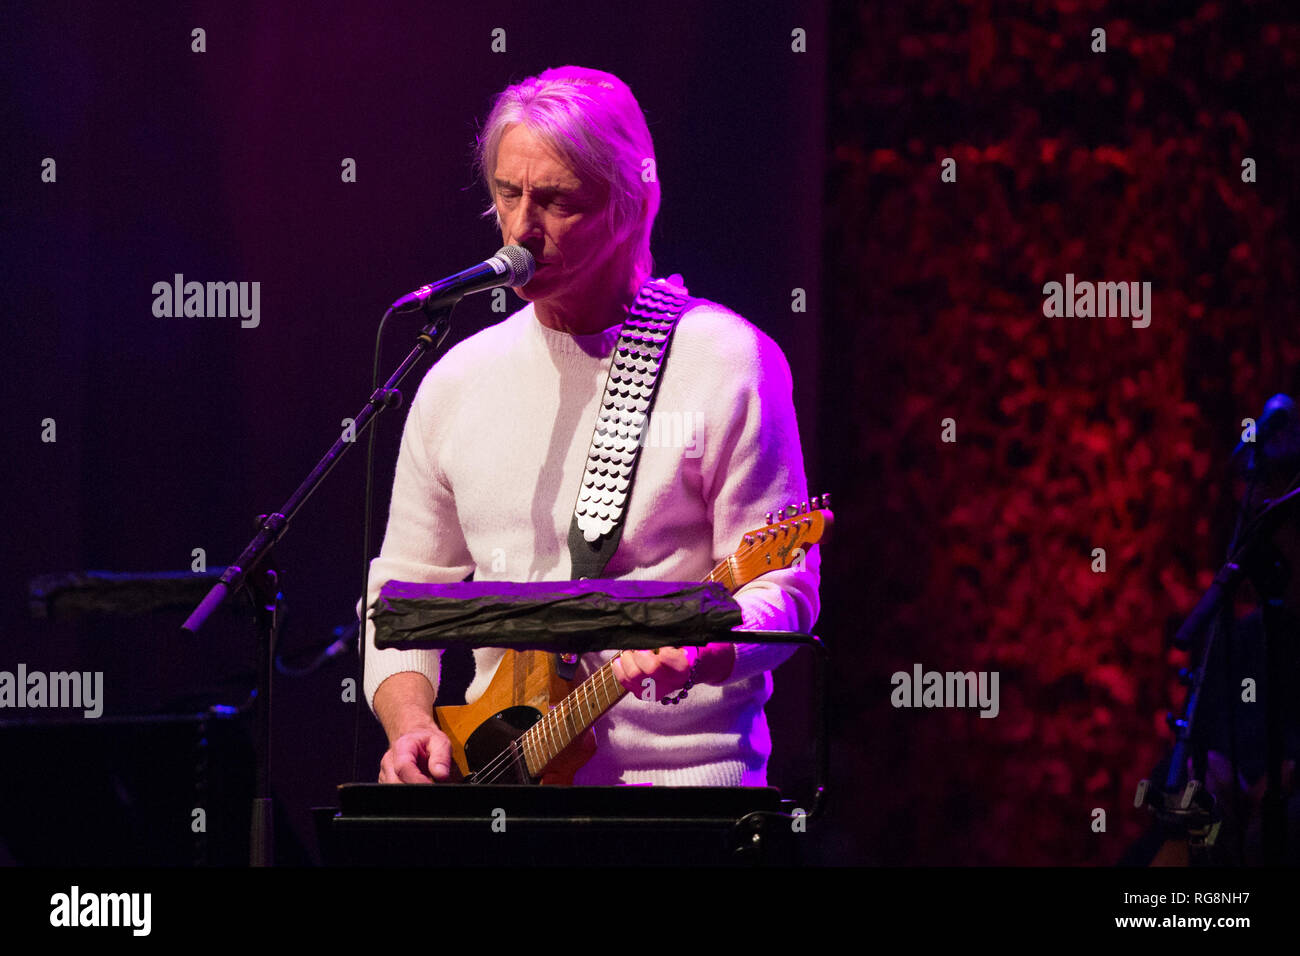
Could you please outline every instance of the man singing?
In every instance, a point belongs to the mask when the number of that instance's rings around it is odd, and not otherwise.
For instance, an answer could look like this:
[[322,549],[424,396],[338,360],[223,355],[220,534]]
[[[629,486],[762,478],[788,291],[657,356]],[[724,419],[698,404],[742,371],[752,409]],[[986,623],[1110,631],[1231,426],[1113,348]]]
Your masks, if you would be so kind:
[[[535,276],[518,291],[526,307],[453,347],[424,377],[405,421],[384,544],[371,569],[369,605],[388,580],[451,584],[472,573],[477,581],[559,581],[573,578],[567,537],[619,328],[651,270],[650,234],[660,201],[653,146],[642,111],[627,86],[608,72],[562,66],[512,86],[499,94],[478,139],[478,160],[504,243],[525,247],[537,261]],[[620,543],[603,577],[698,582],[770,511],[808,498],[788,364],[775,342],[744,319],[717,304],[693,300],[673,335],[652,415],[665,426],[641,450]],[[792,651],[777,645],[716,643],[693,647],[584,655],[579,678],[617,656],[614,671],[629,693],[594,725],[597,753],[574,777],[577,784],[647,783],[689,786],[765,786],[770,740],[763,708],[772,691],[771,671]],[[367,628],[365,692],[389,739],[379,775],[380,782],[438,782],[450,777],[450,744],[432,718],[441,669],[438,651],[374,649],[372,625]],[[815,545],[801,565],[765,574],[735,592],[747,628],[810,631],[818,613],[819,555]],[[473,702],[487,687],[503,651],[479,648],[465,700]],[[653,686],[659,698],[676,698],[689,683],[689,694],[674,707],[640,697],[644,686]]]

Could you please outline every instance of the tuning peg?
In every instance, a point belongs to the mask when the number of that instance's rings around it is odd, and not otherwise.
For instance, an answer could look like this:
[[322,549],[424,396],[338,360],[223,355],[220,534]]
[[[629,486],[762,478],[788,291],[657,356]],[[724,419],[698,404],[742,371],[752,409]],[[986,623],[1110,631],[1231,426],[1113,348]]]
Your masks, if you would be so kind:
[[797,505],[794,503],[790,503],[787,507],[787,514],[789,517],[793,517],[798,514]]
[[821,501],[820,496],[813,496],[811,499],[811,506],[813,510],[820,510],[821,506]]
[[747,545],[752,545],[755,541],[755,536],[751,534],[746,534],[743,538],[743,543]]
[[829,493],[823,493],[822,497],[822,507],[828,510],[831,506],[831,498]]
[[765,524],[769,525],[773,523],[773,512],[770,511],[765,513]]
[[783,508],[776,512],[778,522],[779,521],[783,521],[786,516],[785,509]]
[[809,512],[809,502],[806,500],[801,503],[800,514],[805,514]]

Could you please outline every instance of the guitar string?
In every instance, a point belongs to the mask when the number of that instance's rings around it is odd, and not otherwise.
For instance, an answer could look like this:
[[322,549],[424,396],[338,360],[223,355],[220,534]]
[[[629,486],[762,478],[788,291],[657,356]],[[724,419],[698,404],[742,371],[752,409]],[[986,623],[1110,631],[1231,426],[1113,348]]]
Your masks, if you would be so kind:
[[[568,725],[571,709],[565,699],[537,723],[523,733],[495,758],[472,776],[474,783],[492,782],[500,777],[512,762],[519,767],[516,744],[522,741],[525,749],[524,776],[531,776],[526,760],[526,748],[531,741],[534,746],[535,763],[543,767],[562,751],[557,734],[561,720]],[[579,694],[586,693],[594,696],[601,688],[596,684],[607,685],[613,671],[606,663],[578,688]],[[548,757],[535,738],[539,733],[548,740],[550,753]],[[615,694],[602,708],[597,698],[596,705],[601,714],[613,704],[619,695]],[[577,736],[576,727],[570,724],[569,729]],[[589,684],[594,688],[590,691],[585,690]],[[592,723],[598,715],[590,718]]]
[[[544,755],[531,738],[535,735],[536,725],[523,733],[489,764],[473,775],[474,783],[490,782],[499,778],[511,762],[520,767],[518,751],[521,741],[524,751],[523,771],[529,776],[526,759],[529,743],[534,743],[535,763],[540,763],[540,757]],[[580,706],[583,696],[592,702],[588,725],[598,717],[597,710],[601,713],[615,702],[613,698],[602,706],[600,698],[596,696],[601,693],[602,687],[597,685],[607,686],[612,672],[606,664],[578,688],[575,698]],[[566,698],[543,719],[549,725],[543,729],[543,735],[550,738],[551,755],[545,759],[547,763],[562,750],[559,739],[555,736],[561,722],[568,725],[568,729],[576,738],[578,729],[571,722],[572,710]]]
[[[559,740],[554,736],[555,724],[561,721],[568,722],[567,696],[559,705],[542,718],[538,723],[544,725],[540,731],[549,744],[550,756],[545,759],[547,764],[564,748],[559,747]],[[474,775],[475,782],[490,782],[497,779],[511,761],[511,751],[515,742],[492,761]],[[516,739],[524,742],[525,751],[530,741],[536,743],[533,739],[538,731],[536,723]],[[588,684],[596,685],[596,678],[610,666],[608,662],[578,688],[580,696]],[[720,576],[720,570],[727,565],[725,561],[712,570],[706,580],[714,580],[715,575]],[[537,752],[538,748],[534,748],[534,764],[541,764],[541,757],[546,754]],[[746,549],[752,550],[752,546],[745,546]],[[523,768],[528,771],[526,762]],[[601,683],[607,683],[606,677]],[[592,717],[588,724],[596,719]],[[593,687],[592,694],[597,691]],[[491,781],[487,778],[491,773]],[[577,729],[570,727],[571,731]]]
[[[513,763],[517,769],[521,759],[518,746],[518,740],[511,742],[492,763],[499,765],[490,769],[499,771],[492,775],[490,779],[480,779],[490,768],[486,767],[472,776],[475,783],[491,782],[497,779],[507,766]],[[525,761],[523,770],[527,771],[527,766]]]
[[[540,745],[532,739],[529,731],[525,731],[520,737],[510,743],[500,754],[474,775],[474,783],[494,782],[512,763],[517,770],[522,770],[521,776],[530,777],[531,773],[528,766],[529,746],[533,747],[534,764],[538,763],[540,756]],[[522,746],[522,764],[519,752]]]
[[[515,743],[526,738],[535,736],[534,732],[537,725],[528,729],[515,741],[484,767],[472,776],[475,783],[491,782],[499,778],[514,758],[512,752]],[[609,665],[605,665],[580,686],[580,691],[589,684],[596,685],[596,679]],[[547,763],[557,755],[560,749],[557,741],[551,744],[552,754],[545,759]],[[549,717],[565,706],[563,702],[545,716],[542,721],[547,721]],[[535,746],[536,758],[533,763],[540,763],[540,759],[545,753]],[[525,775],[531,776],[525,761],[524,767]],[[608,683],[608,678],[602,678],[601,683]],[[544,730],[544,735],[550,732],[549,727]],[[518,764],[517,758],[513,761]],[[606,707],[614,702],[612,700]],[[595,693],[594,689],[591,693]]]
[[[523,733],[495,758],[473,775],[476,782],[489,782],[498,778],[512,760],[511,751],[515,744],[522,740],[525,751],[525,760],[524,769],[527,775],[532,776],[528,769],[526,760],[528,745],[533,745],[534,763],[539,764],[543,753],[540,741],[536,740],[536,724]],[[548,717],[543,717],[541,721],[546,721]]]

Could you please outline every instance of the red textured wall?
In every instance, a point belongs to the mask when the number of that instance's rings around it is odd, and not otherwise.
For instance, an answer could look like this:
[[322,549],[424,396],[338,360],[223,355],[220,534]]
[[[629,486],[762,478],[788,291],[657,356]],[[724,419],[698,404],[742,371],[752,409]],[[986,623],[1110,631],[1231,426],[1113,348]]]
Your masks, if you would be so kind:
[[[903,863],[1111,863],[1146,826],[1132,792],[1169,746],[1163,712],[1182,702],[1168,637],[1222,560],[1231,512],[1227,462],[1246,416],[1258,416],[1267,396],[1300,385],[1296,262],[1300,27],[1294,11],[1257,4],[989,3],[840,4],[833,53],[824,409],[838,408],[821,435],[825,470],[840,481],[838,542],[830,554],[822,629],[837,655],[837,819],[850,858]],[[970,711],[894,709],[889,674],[917,663],[937,670],[998,670],[1002,712],[991,720]],[[1082,281],[1150,281],[1155,299],[1149,328],[1121,318],[1045,318],[1042,287],[1070,273]],[[957,182],[940,182],[940,162],[956,158]],[[1106,29],[1106,53],[1090,50],[1095,26]],[[1092,809],[1107,810],[1106,833],[1092,831]],[[1256,160],[1258,182],[1241,181],[1245,157]],[[1096,547],[1106,549],[1106,574],[1090,569]],[[955,419],[957,441],[940,441],[944,418]]]

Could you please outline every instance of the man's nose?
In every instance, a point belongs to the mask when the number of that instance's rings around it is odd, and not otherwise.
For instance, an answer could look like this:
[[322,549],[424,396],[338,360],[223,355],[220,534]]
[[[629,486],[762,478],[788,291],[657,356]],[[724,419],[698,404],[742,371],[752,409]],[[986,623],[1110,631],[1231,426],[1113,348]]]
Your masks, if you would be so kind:
[[513,238],[515,242],[521,245],[526,245],[526,240],[537,240],[542,237],[541,220],[541,207],[525,194],[520,200],[514,212],[514,220],[512,224]]

